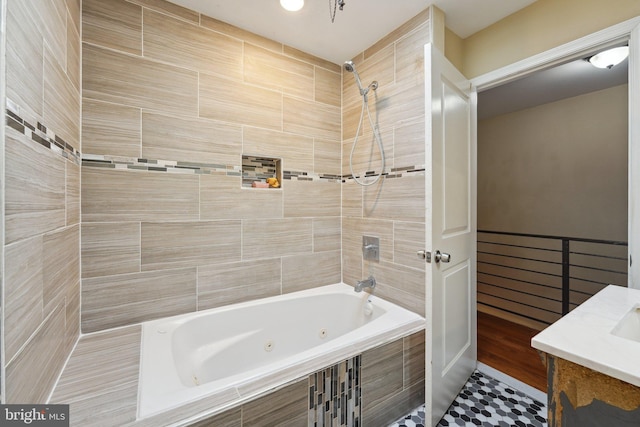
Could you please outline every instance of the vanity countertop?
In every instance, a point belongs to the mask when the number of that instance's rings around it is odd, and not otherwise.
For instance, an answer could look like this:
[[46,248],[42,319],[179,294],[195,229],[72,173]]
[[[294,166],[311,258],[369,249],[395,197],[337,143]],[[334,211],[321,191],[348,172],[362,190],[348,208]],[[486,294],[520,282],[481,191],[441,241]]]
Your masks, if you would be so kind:
[[610,285],[595,295],[562,318],[532,338],[532,347],[549,354],[564,359],[640,387],[640,342],[617,336],[611,333],[618,323],[633,309],[640,304],[640,290]]

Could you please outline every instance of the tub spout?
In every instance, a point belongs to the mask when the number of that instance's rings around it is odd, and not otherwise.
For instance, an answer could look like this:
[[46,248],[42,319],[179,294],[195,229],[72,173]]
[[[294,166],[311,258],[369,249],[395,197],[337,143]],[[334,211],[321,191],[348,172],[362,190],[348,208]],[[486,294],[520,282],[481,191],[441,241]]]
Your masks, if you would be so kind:
[[369,288],[373,290],[374,289],[376,285],[376,281],[374,277],[370,275],[367,279],[360,281],[357,282],[354,288],[355,292],[360,292],[365,288]]

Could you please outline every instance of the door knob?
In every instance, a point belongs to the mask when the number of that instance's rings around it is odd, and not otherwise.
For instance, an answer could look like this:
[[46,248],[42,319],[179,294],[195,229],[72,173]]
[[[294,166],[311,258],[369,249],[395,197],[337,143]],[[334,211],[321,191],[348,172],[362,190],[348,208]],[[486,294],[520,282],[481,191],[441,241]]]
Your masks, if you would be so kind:
[[441,262],[445,263],[449,263],[451,259],[451,258],[450,254],[446,253],[442,253],[438,250],[437,250],[434,256],[435,260],[436,263]]
[[423,259],[427,262],[430,263],[431,261],[431,253],[430,251],[420,250],[421,251],[417,251],[417,256]]

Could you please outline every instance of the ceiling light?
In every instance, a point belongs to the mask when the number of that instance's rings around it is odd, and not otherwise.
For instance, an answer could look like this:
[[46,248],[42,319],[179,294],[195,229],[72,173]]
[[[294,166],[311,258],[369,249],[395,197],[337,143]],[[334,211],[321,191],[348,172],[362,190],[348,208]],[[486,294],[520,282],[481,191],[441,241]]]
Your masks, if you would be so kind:
[[283,8],[289,11],[297,11],[301,9],[304,5],[304,0],[280,0],[280,3]]
[[628,57],[629,53],[629,46],[623,46],[614,48],[604,51],[592,56],[588,60],[591,64],[598,68],[607,68],[609,69],[618,64]]

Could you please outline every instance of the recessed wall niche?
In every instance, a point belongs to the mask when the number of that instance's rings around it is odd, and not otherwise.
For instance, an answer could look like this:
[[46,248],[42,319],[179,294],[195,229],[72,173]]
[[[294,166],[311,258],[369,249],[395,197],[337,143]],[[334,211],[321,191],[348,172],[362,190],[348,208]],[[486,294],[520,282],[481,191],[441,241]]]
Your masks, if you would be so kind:
[[[242,188],[254,188],[273,189],[282,187],[282,159],[262,156],[242,155]],[[273,182],[274,177],[277,181]]]

